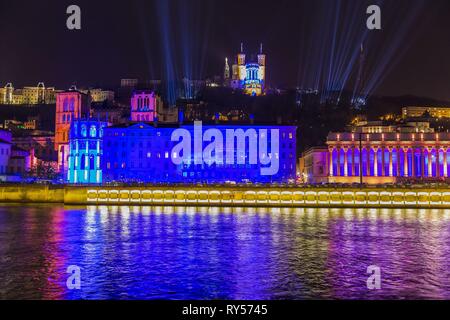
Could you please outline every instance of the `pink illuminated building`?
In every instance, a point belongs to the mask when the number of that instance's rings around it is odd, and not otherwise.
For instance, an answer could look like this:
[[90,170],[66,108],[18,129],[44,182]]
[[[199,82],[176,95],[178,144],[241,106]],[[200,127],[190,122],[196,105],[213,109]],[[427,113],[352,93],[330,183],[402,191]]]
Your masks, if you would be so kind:
[[154,92],[140,91],[135,91],[132,96],[131,101],[131,121],[136,122],[150,122],[154,121],[157,116],[158,110],[161,105],[161,100]]
[[346,184],[361,183],[373,185],[380,184],[390,184],[414,180],[433,181],[440,181],[449,180],[450,168],[450,133],[444,132],[435,133],[428,123],[409,123],[406,127],[368,126],[360,128],[353,132],[346,132],[330,133],[327,138],[327,147],[321,148],[314,148],[304,153],[300,163],[304,164],[300,172],[305,176],[304,183],[342,183]]
[[69,146],[68,144],[71,121],[80,118],[88,118],[90,114],[90,99],[89,95],[79,92],[74,86],[70,90],[63,92],[57,94],[56,101],[56,110],[55,133],[55,149],[58,153],[58,168],[61,173],[65,173],[67,170],[67,161],[69,153]]

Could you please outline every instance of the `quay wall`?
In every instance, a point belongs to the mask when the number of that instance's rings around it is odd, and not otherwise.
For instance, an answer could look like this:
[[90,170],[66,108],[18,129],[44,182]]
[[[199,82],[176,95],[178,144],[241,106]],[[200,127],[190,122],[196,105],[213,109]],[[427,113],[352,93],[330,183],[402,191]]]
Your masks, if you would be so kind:
[[450,187],[431,188],[403,187],[377,188],[330,188],[287,187],[217,186],[176,186],[126,187],[70,186],[8,185],[0,187],[0,203],[57,203],[71,205],[117,205],[140,206],[182,206],[255,207],[317,207],[382,208],[450,208]]

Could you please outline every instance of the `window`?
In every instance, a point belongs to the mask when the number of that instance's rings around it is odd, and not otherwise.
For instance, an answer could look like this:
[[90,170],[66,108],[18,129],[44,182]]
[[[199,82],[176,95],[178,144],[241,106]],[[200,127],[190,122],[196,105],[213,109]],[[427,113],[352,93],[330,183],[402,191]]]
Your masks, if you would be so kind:
[[91,125],[90,130],[90,136],[92,137],[96,137],[97,133],[97,129],[95,125]]
[[82,137],[86,137],[87,135],[87,130],[86,125],[83,124],[81,127],[81,135]]
[[68,111],[68,100],[66,97],[63,102],[63,110],[61,111],[66,112]]

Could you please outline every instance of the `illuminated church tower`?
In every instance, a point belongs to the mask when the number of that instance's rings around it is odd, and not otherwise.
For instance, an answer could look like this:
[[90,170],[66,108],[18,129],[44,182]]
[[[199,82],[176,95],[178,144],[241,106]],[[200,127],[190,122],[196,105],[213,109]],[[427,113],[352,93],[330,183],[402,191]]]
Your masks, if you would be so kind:
[[241,44],[241,51],[237,54],[236,62],[232,67],[232,76],[231,87],[235,89],[239,89],[244,91],[244,93],[253,96],[259,96],[265,94],[266,62],[266,56],[263,52],[262,43],[260,46],[260,51],[257,57],[256,61],[247,60],[243,48],[243,44]]

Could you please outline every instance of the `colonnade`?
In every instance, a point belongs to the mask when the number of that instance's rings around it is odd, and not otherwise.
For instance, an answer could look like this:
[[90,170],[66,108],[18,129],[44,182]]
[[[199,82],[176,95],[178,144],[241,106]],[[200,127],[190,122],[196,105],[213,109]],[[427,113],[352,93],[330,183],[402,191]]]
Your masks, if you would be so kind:
[[330,177],[351,177],[360,176],[362,170],[362,176],[379,177],[406,177],[429,178],[434,177],[438,178],[443,177],[448,177],[450,161],[450,148],[446,147],[432,147],[378,146],[363,147],[361,152],[359,146],[333,146],[329,148],[329,173]]

